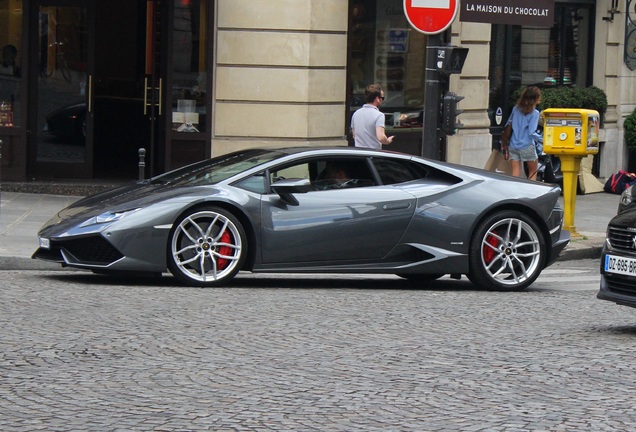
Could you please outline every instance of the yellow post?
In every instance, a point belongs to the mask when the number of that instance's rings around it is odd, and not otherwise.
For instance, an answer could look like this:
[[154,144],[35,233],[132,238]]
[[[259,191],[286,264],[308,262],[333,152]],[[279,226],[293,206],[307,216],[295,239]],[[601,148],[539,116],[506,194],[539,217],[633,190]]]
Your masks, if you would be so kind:
[[563,230],[569,230],[572,235],[577,235],[574,222],[578,176],[580,170],[582,157],[591,154],[597,154],[599,147],[599,124],[600,116],[597,111],[585,109],[549,108],[541,113],[544,123],[544,153],[558,155],[561,160],[561,167],[563,174],[564,220]]
[[576,229],[574,224],[574,220],[576,203],[576,199],[578,176],[580,169],[582,156],[566,155],[560,156],[561,162],[561,167],[563,174],[563,187],[564,209],[564,222],[563,229],[570,231],[571,235],[576,235]]

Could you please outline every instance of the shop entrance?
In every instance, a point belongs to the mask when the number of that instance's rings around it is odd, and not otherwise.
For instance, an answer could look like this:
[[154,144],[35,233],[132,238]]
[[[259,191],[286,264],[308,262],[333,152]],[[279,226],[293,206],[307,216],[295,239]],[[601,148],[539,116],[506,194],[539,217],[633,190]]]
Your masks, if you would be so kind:
[[[138,150],[143,147],[146,151],[146,175],[158,174],[170,168],[204,158],[209,155],[209,127],[206,123],[207,101],[204,96],[207,85],[207,38],[200,24],[207,23],[207,1],[183,0],[100,0],[93,2],[78,0],[39,0],[30,17],[32,53],[31,91],[29,101],[29,176],[35,178],[111,178],[132,179],[138,176]],[[174,160],[172,146],[182,143],[198,142],[199,151],[187,153],[184,160]],[[203,19],[197,16],[203,10]]]

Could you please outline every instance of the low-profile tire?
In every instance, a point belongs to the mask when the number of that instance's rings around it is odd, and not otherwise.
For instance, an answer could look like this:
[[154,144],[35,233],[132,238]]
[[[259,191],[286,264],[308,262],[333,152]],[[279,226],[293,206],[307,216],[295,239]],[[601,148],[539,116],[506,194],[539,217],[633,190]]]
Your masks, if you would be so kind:
[[444,276],[444,274],[412,274],[400,273],[395,275],[408,280],[415,283],[422,283],[431,282],[436,280]]
[[541,231],[532,219],[519,211],[511,210],[507,210],[494,213],[481,222],[474,232],[471,242],[469,255],[470,267],[469,279],[476,285],[486,289],[504,291],[520,291],[531,285],[539,275],[544,266],[546,251],[546,244]]
[[167,251],[168,269],[183,284],[193,286],[208,287],[221,285],[232,279],[242,267],[247,255],[247,242],[244,228],[237,218],[228,211],[217,207],[195,208],[175,222],[168,239]]

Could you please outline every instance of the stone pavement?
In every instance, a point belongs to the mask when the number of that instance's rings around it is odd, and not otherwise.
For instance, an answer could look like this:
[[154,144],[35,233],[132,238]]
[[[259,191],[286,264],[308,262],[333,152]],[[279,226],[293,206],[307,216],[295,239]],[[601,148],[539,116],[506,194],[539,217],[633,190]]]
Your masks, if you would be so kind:
[[[80,198],[80,196],[55,195],[38,193],[8,192],[0,191],[0,269],[25,269],[58,266],[53,264],[29,259],[38,246],[37,233],[41,226],[58,211]],[[577,196],[574,224],[577,230],[571,242],[561,255],[560,260],[599,258],[605,235],[607,223],[616,213],[620,196],[602,192]]]
[[[3,271],[0,307],[2,383],[0,387],[0,430],[4,432],[148,431],[161,432],[270,432],[274,431],[331,432],[478,432],[567,431],[594,432],[634,430],[634,337],[636,333],[633,309],[596,299],[599,266],[592,260],[556,262],[565,269],[559,281],[540,282],[525,292],[498,292],[476,289],[466,280],[438,280],[422,289],[396,277],[309,275],[280,278],[275,275],[242,274],[227,288],[203,289],[179,286],[171,277],[134,280],[69,271]],[[581,283],[581,272],[589,283]]]

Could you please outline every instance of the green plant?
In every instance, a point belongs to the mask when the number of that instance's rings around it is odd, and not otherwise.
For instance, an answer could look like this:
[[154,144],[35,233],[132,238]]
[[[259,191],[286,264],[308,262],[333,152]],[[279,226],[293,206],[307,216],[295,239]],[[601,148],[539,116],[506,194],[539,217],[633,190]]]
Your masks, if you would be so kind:
[[[598,111],[602,118],[608,108],[607,96],[603,90],[595,86],[583,88],[577,87],[561,86],[542,89],[542,103],[537,107],[540,111],[549,108],[573,108],[590,109]],[[513,93],[513,103],[517,100],[524,88],[524,86]]]
[[547,108],[577,108],[578,103],[572,96],[573,93],[570,87],[558,87],[556,88],[550,88],[542,90],[542,101],[538,108],[539,110],[543,110]]
[[625,118],[623,125],[625,142],[629,150],[636,150],[636,108],[632,113]]
[[595,86],[591,86],[583,89],[581,105],[582,109],[583,108],[593,109],[597,111],[602,115],[607,111],[608,103],[606,94],[603,90]]

